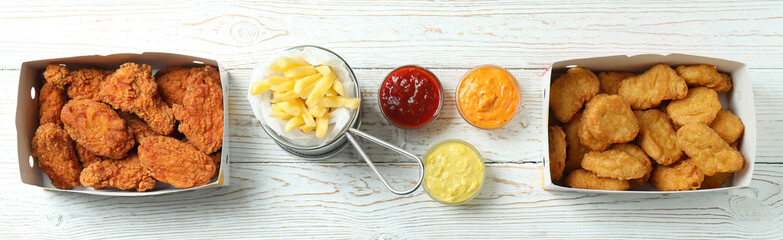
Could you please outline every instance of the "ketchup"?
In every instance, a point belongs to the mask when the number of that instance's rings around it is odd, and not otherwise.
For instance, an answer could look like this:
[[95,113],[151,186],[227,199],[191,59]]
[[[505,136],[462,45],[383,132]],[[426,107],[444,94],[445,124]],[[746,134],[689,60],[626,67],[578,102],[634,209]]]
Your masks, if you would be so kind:
[[399,127],[411,129],[422,127],[434,120],[437,116],[442,105],[442,90],[441,85],[436,76],[426,69],[416,66],[403,66],[392,71],[385,79],[381,86],[379,93],[379,104],[385,117],[391,122]]

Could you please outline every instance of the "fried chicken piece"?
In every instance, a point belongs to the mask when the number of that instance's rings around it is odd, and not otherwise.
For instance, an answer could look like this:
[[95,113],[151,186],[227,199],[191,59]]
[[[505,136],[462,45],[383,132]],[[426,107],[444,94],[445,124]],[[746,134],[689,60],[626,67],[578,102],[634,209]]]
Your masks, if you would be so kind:
[[622,97],[615,95],[598,94],[586,104],[582,122],[595,138],[612,143],[621,143],[633,140],[636,136],[639,130],[639,126],[635,116],[629,105]]
[[189,142],[195,146],[201,151],[207,154],[213,153],[222,147],[223,135],[223,96],[221,88],[217,86],[207,71],[200,71],[189,76],[187,80],[188,84],[187,92],[184,97],[182,105],[177,104],[173,105],[173,111],[176,119],[180,121],[178,130],[186,136]]
[[700,189],[706,189],[719,188],[723,185],[725,181],[732,177],[733,173],[716,173],[715,175],[711,176],[705,176],[701,184]]
[[628,181],[613,178],[601,177],[589,171],[581,169],[577,169],[572,171],[565,180],[565,184],[573,188],[589,189],[604,190],[616,190],[620,191],[629,189],[630,187]]
[[99,190],[105,187],[115,187],[122,190],[133,189],[139,192],[143,192],[155,187],[156,181],[144,167],[141,162],[137,153],[131,151],[124,159],[114,160],[110,159],[97,162],[84,169],[80,177],[80,181],[82,185]]
[[667,114],[657,109],[650,109],[643,111],[634,111],[640,126],[639,135],[637,139],[638,143],[645,152],[659,164],[664,165],[669,165],[681,159],[682,155],[682,151],[676,146],[676,133],[672,125],[671,120]]
[[548,128],[549,148],[549,154],[550,172],[552,181],[558,181],[562,177],[565,166],[566,152],[566,148],[567,144],[565,138],[565,134],[560,126],[551,126]]
[[582,115],[582,111],[573,116],[571,121],[564,124],[563,129],[565,133],[566,137],[567,152],[566,157],[567,155],[564,172],[565,173],[571,172],[572,170],[581,168],[581,162],[585,153],[590,152],[590,149],[582,144],[579,135],[579,131]]
[[162,182],[170,183],[176,187],[183,188],[190,188],[200,186],[208,183],[216,171],[216,167],[214,161],[206,154],[200,151],[194,146],[170,137],[162,136],[150,136],[152,137],[143,138],[138,148],[140,159],[143,165],[150,173],[155,178]]
[[551,85],[550,91],[551,91],[549,103],[552,110],[559,121],[564,123],[570,121],[573,116],[580,110],[585,102],[589,100],[599,92],[600,82],[594,73],[587,69],[580,67],[568,69],[566,74],[555,79]]
[[691,123],[680,128],[677,132],[677,146],[689,156],[700,172],[708,176],[712,176],[717,173],[722,172],[736,172],[742,169],[745,161],[740,152],[731,148],[717,133],[706,125],[698,123]]
[[587,153],[582,161],[582,167],[585,169],[597,174],[598,176],[603,177],[615,178],[624,180],[640,178],[644,176],[648,172],[651,167],[649,160],[642,159],[630,154],[623,149],[614,148],[601,152],[597,152],[595,151]]
[[86,168],[93,163],[102,161],[102,159],[79,144],[77,142],[76,147],[76,149],[77,155],[81,164],[82,168]]
[[719,73],[715,67],[715,66],[704,64],[698,64],[696,65],[691,65],[687,66],[683,65],[679,66],[675,69],[678,75],[682,77],[689,86],[702,86],[710,88],[720,93],[728,92],[732,87],[732,82],[731,77],[726,74]]
[[635,110],[645,110],[656,106],[664,100],[675,99],[680,99],[686,96],[688,90],[687,85],[683,79],[670,67],[664,64],[657,64],[643,74],[627,78],[621,82],[618,88],[618,95],[622,96],[630,105]]
[[619,144],[616,144],[611,147],[611,149],[621,150],[638,159],[642,159],[645,164],[647,168],[645,175],[640,178],[628,179],[629,185],[630,183],[630,188],[634,188],[642,185],[647,182],[650,176],[652,169],[652,164],[649,158],[645,152],[640,148],[636,145],[627,143],[623,143]]
[[106,70],[93,68],[86,68],[77,70],[70,73],[70,84],[67,88],[68,97],[75,99],[89,99],[97,101],[101,99],[99,94],[107,76],[112,74],[114,72]]
[[588,128],[589,125],[584,122],[585,118],[583,114],[579,124],[578,134],[581,144],[585,146],[589,149],[593,151],[602,151],[606,150],[610,145],[611,147],[612,142],[605,140],[599,139],[593,135],[591,131]]
[[620,83],[627,78],[635,76],[635,74],[630,72],[602,72],[597,75],[600,82],[600,86],[601,92],[612,95],[617,95],[619,86]]
[[156,132],[145,122],[135,115],[130,113],[124,112],[120,112],[119,116],[125,120],[129,131],[134,137],[135,141],[140,144],[141,139],[151,136],[157,136],[161,135]]
[[680,126],[690,123],[695,123],[710,124],[721,109],[721,104],[715,91],[705,87],[698,87],[689,89],[686,97],[681,99],[671,101],[666,109],[668,114],[674,122]]
[[55,124],[50,123],[39,126],[31,142],[31,154],[37,158],[39,167],[48,175],[51,180],[52,185],[60,189],[70,189],[75,186],[79,186],[79,176],[82,170],[76,155],[72,140],[68,136],[66,132]]
[[132,135],[129,133],[125,122],[112,108],[105,104],[91,100],[82,99],[80,100],[70,100],[63,108],[61,118],[64,124],[64,128],[75,141],[94,154],[114,159],[119,159],[124,157],[128,151],[136,145]]
[[217,86],[222,88],[219,74],[216,68],[210,66],[191,68],[185,68],[174,66],[159,71],[154,75],[158,85],[158,91],[163,101],[171,106],[174,104],[183,104],[183,99],[187,91],[188,84],[187,80],[189,76],[193,75],[199,72],[206,72],[209,77],[208,79],[214,82]]
[[61,110],[68,100],[66,95],[63,89],[57,87],[50,83],[45,83],[40,91],[39,98],[39,106],[40,126],[49,123],[53,123],[61,127],[62,123],[60,119]]
[[704,175],[699,171],[694,163],[691,160],[687,159],[668,166],[657,165],[651,175],[649,182],[656,188],[661,191],[678,191],[699,189],[704,178]]
[[736,140],[740,138],[744,131],[744,126],[740,118],[735,115],[731,112],[727,110],[721,109],[717,114],[715,118],[709,126],[723,139],[728,143],[732,143],[738,141]]
[[151,74],[151,67],[145,64],[140,66],[134,63],[125,63],[120,66],[120,68],[106,78],[100,93],[101,100],[117,109],[130,112],[137,115],[146,122],[158,133],[163,135],[167,135],[171,133],[174,127],[175,121],[171,109],[160,98],[157,91],[157,85]]
[[52,85],[62,89],[68,84],[70,80],[69,75],[69,71],[66,66],[64,66],[57,64],[48,64],[43,74],[46,82],[52,84]]

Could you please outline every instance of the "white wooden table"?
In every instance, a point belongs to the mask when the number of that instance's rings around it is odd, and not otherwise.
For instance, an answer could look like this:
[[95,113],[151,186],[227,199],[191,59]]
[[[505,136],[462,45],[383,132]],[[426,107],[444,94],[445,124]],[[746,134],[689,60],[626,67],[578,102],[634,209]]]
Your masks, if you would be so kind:
[[[0,3],[0,123],[0,238],[50,239],[92,238],[225,238],[252,237],[309,239],[314,238],[408,239],[435,238],[643,238],[742,238],[783,239],[783,149],[783,2],[724,2],[594,3],[535,1],[519,4],[514,1],[468,2],[415,1],[390,3],[372,2],[271,2],[145,1],[83,2],[83,7],[71,2],[16,1]],[[231,134],[231,186],[155,197],[109,197],[47,192],[21,184],[17,168],[14,116],[20,63],[27,60],[69,56],[147,51],[163,51],[219,59],[231,75],[229,94]],[[558,60],[605,55],[677,52],[738,60],[749,64],[754,88],[759,134],[754,178],[749,188],[715,193],[643,195],[594,194],[549,192],[541,190],[542,140],[535,135],[542,130],[539,76],[550,63]],[[338,52],[355,68],[365,103],[362,129],[420,155],[438,139],[459,138],[473,143],[487,159],[487,179],[482,193],[467,206],[445,206],[430,199],[421,189],[406,197],[390,194],[350,149],[327,161],[309,161],[286,154],[265,135],[250,110],[245,95],[253,65],[277,51],[300,44],[319,45]],[[469,126],[457,114],[453,97],[458,78],[473,66],[489,63],[506,67],[520,80],[523,101],[521,112],[504,132],[479,130]],[[440,119],[422,131],[402,131],[384,122],[375,101],[378,85],[391,69],[406,64],[419,64],[432,70],[444,84],[446,99]],[[414,163],[370,146],[368,151],[399,188],[412,186],[416,172]]]

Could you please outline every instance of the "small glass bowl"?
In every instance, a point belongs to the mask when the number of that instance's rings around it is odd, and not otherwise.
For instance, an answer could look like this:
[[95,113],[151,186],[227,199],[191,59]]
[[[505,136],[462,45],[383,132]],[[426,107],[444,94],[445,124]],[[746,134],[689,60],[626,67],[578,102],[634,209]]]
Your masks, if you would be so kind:
[[[416,65],[407,65],[396,68],[388,73],[381,83],[378,91],[377,98],[378,106],[382,114],[386,121],[395,126],[402,129],[411,130],[423,128],[427,126],[433,122],[438,118],[442,108],[444,100],[444,94],[442,85],[438,77],[433,73],[427,69],[423,67]],[[438,106],[432,118],[427,122],[419,126],[413,127],[408,127],[400,125],[390,119],[387,115],[382,106],[381,101],[381,95],[383,88],[384,84],[391,74],[403,68],[416,68],[422,70],[434,78],[434,79],[437,84],[439,95],[439,101]]]
[[486,166],[483,158],[478,150],[471,144],[461,140],[453,139],[449,139],[437,143],[428,149],[423,160],[425,163],[425,170],[426,168],[426,161],[428,156],[436,149],[442,145],[450,143],[455,143],[460,144],[466,146],[475,153],[478,157],[480,161],[482,168],[482,178],[480,183],[475,192],[469,197],[462,201],[456,202],[450,202],[444,201],[440,199],[433,195],[427,187],[426,172],[425,173],[425,179],[422,185],[426,193],[433,199],[443,204],[448,205],[460,205],[468,202],[475,198],[482,189],[484,183],[486,178]]
[[[518,110],[521,103],[521,99],[520,88],[518,82],[514,76],[508,71],[502,67],[496,65],[488,64],[483,64],[485,65],[480,65],[473,68],[464,74],[459,83],[456,89],[455,94],[456,106],[460,115],[466,122],[475,127],[480,129],[489,130],[500,128],[506,125],[513,120],[516,115]],[[517,103],[514,107],[514,109],[510,119],[504,123],[500,125],[492,127],[486,127],[480,126],[474,123],[467,118],[463,112],[461,108],[459,100],[460,98],[459,94],[459,90],[467,76],[481,68],[493,68],[501,70],[510,77],[516,89],[517,93]]]

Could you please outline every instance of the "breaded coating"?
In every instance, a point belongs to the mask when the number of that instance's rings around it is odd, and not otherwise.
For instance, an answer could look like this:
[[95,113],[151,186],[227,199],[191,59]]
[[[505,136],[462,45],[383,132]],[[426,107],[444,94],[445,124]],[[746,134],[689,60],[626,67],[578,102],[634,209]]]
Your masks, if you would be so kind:
[[170,183],[176,187],[183,188],[190,188],[200,186],[208,183],[216,171],[216,167],[214,161],[207,155],[200,151],[194,146],[170,137],[162,136],[152,136],[142,139],[138,149],[141,162],[154,178],[162,182]]
[[57,87],[62,89],[68,84],[70,80],[69,75],[69,71],[66,66],[64,66],[57,64],[48,64],[44,73],[43,73],[45,81]]
[[119,159],[124,157],[128,151],[136,145],[132,135],[128,131],[125,121],[110,107],[106,104],[86,99],[79,100],[70,100],[63,108],[61,118],[63,122],[64,128],[75,141],[94,154],[114,159]]
[[657,109],[651,109],[643,111],[634,111],[640,126],[639,134],[637,138],[638,143],[644,151],[660,165],[669,165],[681,159],[682,155],[682,151],[676,146],[676,133],[672,125],[671,120],[667,114]]
[[740,152],[731,148],[717,133],[706,125],[698,123],[691,123],[680,128],[677,132],[677,146],[687,154],[698,168],[700,172],[708,176],[712,176],[719,172],[736,172],[743,168],[745,160]]
[[602,93],[613,95],[617,95],[619,86],[620,83],[627,78],[635,76],[636,74],[629,72],[602,72],[597,75],[600,82],[600,89]]
[[125,112],[119,112],[119,116],[125,120],[129,131],[134,137],[135,141],[140,144],[141,139],[151,136],[158,136],[160,135],[151,128],[147,123],[142,120],[137,116],[133,114]]
[[48,175],[51,180],[52,185],[60,189],[70,189],[75,186],[79,186],[79,178],[82,168],[77,157],[72,141],[63,129],[52,123],[39,126],[31,142],[31,154],[36,157],[40,168]]
[[688,160],[683,160],[669,166],[657,165],[651,174],[649,182],[656,188],[661,191],[678,191],[699,189],[704,178],[704,175],[698,170],[696,166],[691,160],[687,159]]
[[716,173],[715,175],[711,176],[705,176],[701,184],[700,189],[706,189],[719,188],[723,185],[725,181],[733,176],[733,173]]
[[710,88],[717,92],[724,93],[732,89],[732,82],[731,77],[726,74],[719,73],[714,66],[705,64],[688,65],[683,65],[679,66],[675,69],[678,75],[682,77],[689,86],[702,86]]
[[602,151],[607,149],[612,143],[611,141],[599,139],[593,135],[591,131],[587,129],[589,125],[585,123],[585,118],[584,113],[579,125],[578,134],[581,144],[587,147],[593,151]]
[[163,101],[171,106],[174,104],[183,104],[183,100],[188,86],[187,79],[190,76],[199,72],[206,72],[209,77],[208,79],[214,82],[218,87],[222,88],[219,74],[216,68],[210,66],[191,68],[185,68],[174,66],[159,71],[154,75],[158,85],[158,91]]
[[610,149],[621,150],[639,159],[642,159],[647,167],[647,171],[644,176],[640,178],[628,179],[629,185],[630,183],[630,188],[634,188],[642,185],[648,181],[650,174],[652,170],[652,164],[649,158],[642,149],[637,146],[633,144],[626,143],[617,144],[613,145]]
[[628,103],[622,97],[615,95],[598,94],[586,104],[582,122],[595,138],[613,143],[620,143],[632,141],[636,136],[639,130],[639,126],[635,116]]
[[53,123],[61,127],[62,123],[60,118],[61,110],[68,100],[64,90],[49,83],[43,85],[40,91],[39,98],[39,108],[40,126],[49,123]]
[[569,122],[573,116],[580,110],[585,102],[589,100],[599,92],[600,84],[598,79],[594,73],[587,69],[580,67],[568,69],[566,74],[555,79],[550,88],[551,93],[549,103],[557,119],[561,122]]
[[88,187],[92,187],[97,190],[107,187],[115,187],[122,190],[133,189],[139,192],[143,192],[155,187],[156,181],[144,167],[139,159],[138,154],[131,152],[124,159],[116,160],[105,160],[92,164],[83,170],[80,179],[81,184]]
[[204,153],[209,154],[214,152],[222,147],[223,135],[223,97],[221,88],[215,84],[208,72],[202,71],[189,75],[187,92],[184,97],[182,105],[174,104],[173,111],[176,119],[180,121],[178,130],[186,136],[189,142],[195,146]]
[[77,143],[76,145],[76,149],[77,155],[81,164],[82,168],[86,168],[93,163],[101,161],[102,159],[82,146]]
[[709,125],[718,135],[728,143],[732,143],[737,141],[741,137],[744,132],[744,126],[740,118],[735,115],[731,112],[727,110],[721,109],[718,113],[713,121]]
[[101,100],[117,109],[130,112],[137,115],[146,122],[158,133],[163,135],[167,135],[171,133],[174,127],[175,121],[171,109],[160,98],[157,91],[157,85],[151,74],[152,70],[150,66],[144,64],[140,66],[134,63],[126,63],[121,65],[119,69],[107,77],[100,94]]
[[715,91],[705,87],[699,87],[695,88],[691,88],[685,98],[671,101],[671,102],[667,107],[667,112],[675,124],[682,126],[689,123],[695,123],[710,124],[721,109],[721,104]]
[[601,177],[607,177],[620,179],[624,180],[640,178],[649,172],[650,164],[649,160],[642,159],[634,156],[620,149],[610,149],[602,152],[597,152],[595,151],[587,153],[582,161],[582,167],[585,169],[595,173]]
[[627,78],[619,84],[618,94],[626,100],[634,110],[645,110],[659,105],[663,100],[678,99],[685,97],[688,91],[687,85],[683,79],[670,67],[664,64],[657,64],[643,74]]
[[89,99],[97,101],[100,101],[99,93],[104,83],[107,76],[113,73],[112,71],[94,68],[78,69],[70,73],[71,81],[67,88],[68,97],[75,99]]
[[548,128],[549,148],[549,154],[550,172],[552,181],[558,181],[562,177],[565,166],[566,152],[566,148],[567,144],[565,138],[565,134],[560,126],[551,126]]
[[630,188],[628,181],[613,178],[601,177],[589,171],[581,169],[577,169],[571,172],[565,180],[565,185],[575,188],[587,189],[606,190],[615,190],[619,191],[626,190]]
[[575,114],[571,121],[563,125],[563,129],[566,135],[567,155],[565,166],[564,173],[567,173],[575,169],[581,168],[581,162],[584,155],[591,150],[582,144],[579,135],[579,128],[581,121],[582,116],[582,112],[578,112],[580,113]]

